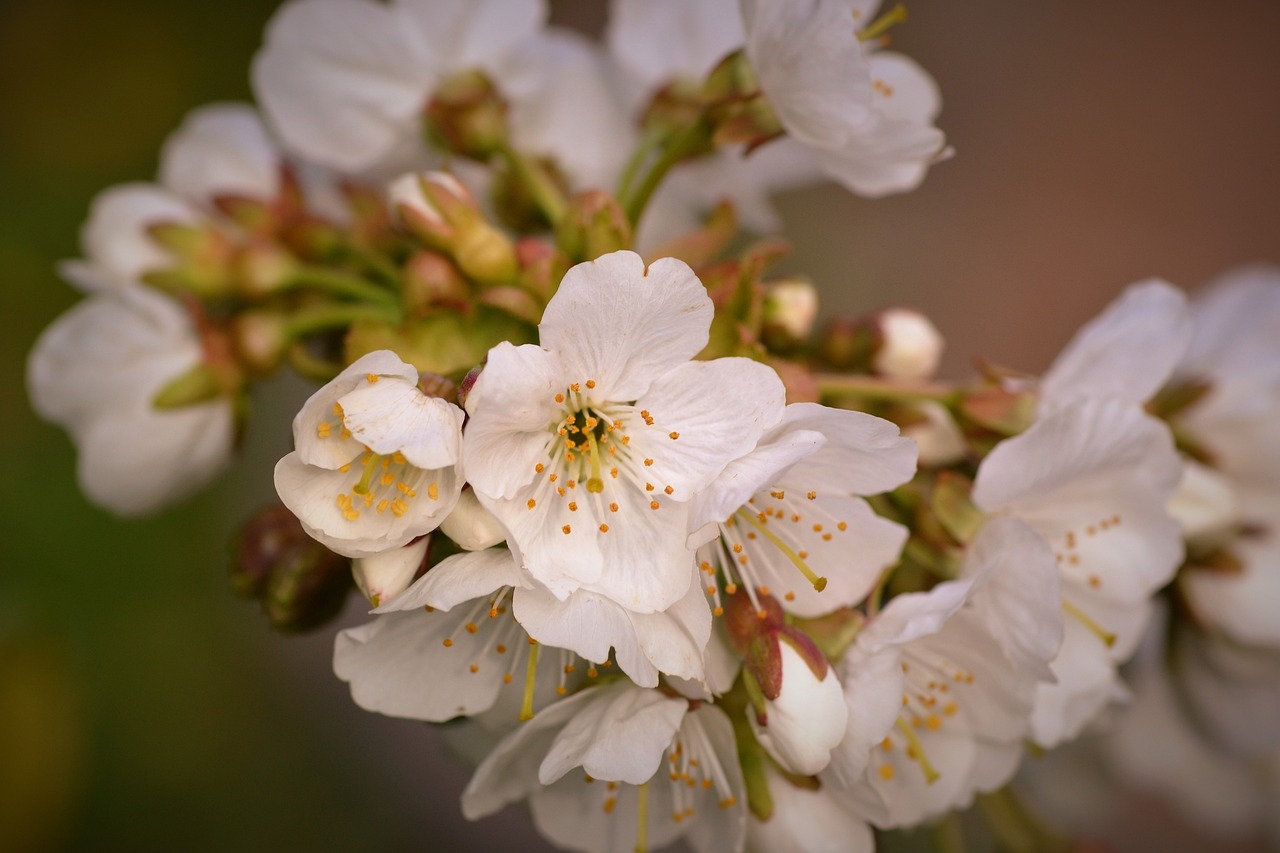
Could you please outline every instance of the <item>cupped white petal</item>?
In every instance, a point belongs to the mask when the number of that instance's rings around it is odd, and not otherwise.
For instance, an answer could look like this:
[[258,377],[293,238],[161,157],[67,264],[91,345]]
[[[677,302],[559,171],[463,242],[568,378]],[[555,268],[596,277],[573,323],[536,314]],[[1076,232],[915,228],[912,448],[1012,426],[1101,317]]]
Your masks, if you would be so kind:
[[201,107],[188,114],[179,128],[166,140],[160,156],[159,179],[163,185],[190,199],[205,203],[220,195],[238,195],[264,200],[274,199],[278,194],[282,157],[269,136],[256,109],[247,104],[218,103]]
[[428,397],[419,390],[415,381],[381,381],[364,383],[339,398],[338,403],[343,411],[343,421],[353,438],[375,453],[388,455],[400,452],[415,468],[438,469],[454,465],[459,461],[462,424],[466,415],[455,405],[439,398]]
[[799,853],[873,853],[875,846],[874,835],[864,816],[860,815],[845,792],[834,792],[827,788],[809,789],[796,784],[766,765],[765,772],[774,806],[773,815],[765,822],[752,815],[749,820],[745,850],[749,853],[774,853],[783,849]]
[[1128,694],[1102,641],[1077,619],[1067,618],[1064,622],[1064,638],[1058,654],[1050,666],[1057,683],[1037,685],[1031,721],[1031,739],[1043,748],[1050,749],[1075,738],[1112,703],[1124,701]]
[[1166,282],[1155,279],[1132,285],[1099,315],[1080,329],[1055,360],[1040,382],[1040,417],[1084,399],[1116,398],[1141,405],[1151,398],[1170,377],[1186,351],[1191,339],[1192,327],[1185,294]]
[[394,377],[413,384],[417,383],[417,371],[389,350],[378,350],[361,357],[346,368],[336,377],[313,394],[294,418],[292,427],[295,449],[303,463],[324,468],[335,469],[352,461],[365,448],[353,436],[344,433],[341,407],[334,408],[341,398],[363,384],[371,384],[370,377]]
[[374,612],[383,613],[411,610],[428,607],[446,612],[459,605],[491,594],[505,586],[519,587],[525,585],[512,554],[505,549],[492,548],[484,550],[453,555],[440,562],[399,595],[382,603]]
[[814,430],[826,436],[827,440],[823,447],[788,470],[777,486],[832,493],[871,495],[890,490],[910,480],[916,471],[917,452],[914,442],[900,436],[898,427],[889,421],[859,412],[840,410],[809,403],[788,405],[782,429]]
[[460,547],[469,551],[479,551],[502,543],[506,537],[506,530],[492,514],[482,506],[472,489],[464,489],[454,509],[441,524],[439,530],[446,535]]
[[373,166],[405,136],[416,132],[416,117],[439,70],[438,59],[430,54],[410,15],[393,6],[362,0],[293,0],[280,8],[268,25],[264,46],[255,57],[251,71],[254,91],[272,127],[286,146],[307,158],[348,172]]
[[937,84],[931,75],[910,57],[891,51],[876,51],[867,58],[873,87],[873,103],[877,112],[891,120],[929,125],[936,119],[941,109],[941,95]]
[[897,596],[861,630],[856,644],[869,655],[886,648],[899,645],[938,631],[951,615],[964,605],[973,583],[969,580],[943,582],[926,593],[908,593]]
[[647,266],[635,252],[618,251],[570,268],[546,309],[539,327],[541,345],[561,356],[565,381],[578,382],[595,381],[604,400],[629,401],[641,397],[658,377],[693,358],[706,345],[714,307],[705,289],[687,264],[675,258],[663,258]]
[[426,52],[450,70],[481,68],[497,76],[500,86],[502,82],[503,59],[512,51],[537,34],[546,21],[549,12],[546,0],[396,0],[393,7],[403,12],[426,47]]

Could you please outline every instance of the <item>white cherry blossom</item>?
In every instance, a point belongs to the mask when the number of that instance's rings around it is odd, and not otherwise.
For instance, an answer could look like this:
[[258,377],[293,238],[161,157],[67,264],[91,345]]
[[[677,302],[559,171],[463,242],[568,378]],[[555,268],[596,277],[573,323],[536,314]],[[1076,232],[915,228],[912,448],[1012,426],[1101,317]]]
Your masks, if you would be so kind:
[[38,338],[27,365],[27,384],[34,407],[41,416],[66,428],[79,449],[77,472],[81,488],[92,501],[120,515],[144,515],[188,497],[225,468],[232,452],[235,418],[231,399],[223,396],[189,406],[160,410],[153,405],[157,396],[170,382],[203,363],[202,344],[192,320],[175,301],[140,286],[93,295],[57,319]]
[[747,53],[764,92],[787,133],[811,150],[826,174],[858,194],[872,197],[914,189],[922,180],[929,165],[944,155],[944,135],[932,125],[941,104],[935,83],[917,64],[904,56],[878,51],[858,35],[874,22],[865,19],[874,12],[873,6],[836,0],[742,0]]
[[732,461],[750,451],[765,431],[781,421],[784,397],[783,385],[771,368],[745,359],[689,360],[707,344],[712,305],[703,286],[683,262],[664,258],[647,267],[636,253],[617,252],[569,270],[540,323],[541,345],[495,346],[466,401],[470,414],[463,449],[469,480],[481,502],[506,526],[509,543],[531,575],[562,600],[578,589],[602,595],[634,613],[662,611],[687,595],[694,553],[684,544],[690,521],[690,501]]
[[528,798],[537,830],[556,845],[573,850],[611,853],[663,847],[682,837],[699,853],[740,850],[745,839],[745,792],[731,724],[721,710],[709,704],[693,708],[688,700],[623,682],[588,688],[544,710],[498,744],[476,772],[462,796],[463,814],[473,820],[496,812],[507,804]]
[[1114,668],[1133,652],[1149,616],[1149,598],[1170,579],[1182,559],[1183,549],[1178,525],[1165,511],[1180,479],[1180,465],[1167,428],[1124,399],[1082,401],[1038,421],[1028,431],[998,444],[979,467],[972,495],[978,507],[991,514],[1022,519],[1052,547],[1061,573],[1065,637],[1052,669],[1059,683],[1039,686],[1033,722],[1033,738],[1046,747],[1074,737],[1105,706],[1123,693]]
[[395,549],[436,528],[456,505],[463,480],[457,468],[463,412],[454,404],[424,395],[418,388],[418,371],[383,349],[360,358],[312,396],[293,420],[295,450],[280,460],[275,469],[275,484],[282,501],[297,515],[307,532],[332,550],[350,557],[365,557]]
[[756,450],[730,464],[696,502],[694,542],[713,537],[698,550],[699,562],[718,605],[720,598],[716,569],[735,587],[740,585],[751,595],[758,589],[777,596],[785,609],[800,616],[818,616],[862,601],[883,570],[897,561],[907,530],[873,513],[861,496],[888,491],[909,480],[915,471],[915,447],[892,423],[869,415],[806,403],[788,405],[781,423],[762,438]]

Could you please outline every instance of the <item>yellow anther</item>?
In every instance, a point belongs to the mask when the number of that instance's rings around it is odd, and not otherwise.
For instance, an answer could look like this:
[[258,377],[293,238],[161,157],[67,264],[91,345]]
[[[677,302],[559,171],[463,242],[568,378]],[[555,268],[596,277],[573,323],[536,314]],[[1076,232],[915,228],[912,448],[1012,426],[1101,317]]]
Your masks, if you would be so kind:
[[571,526],[567,524],[564,524],[561,529],[563,534],[567,535],[571,533]]
[[366,373],[366,378],[369,383],[372,384],[376,383],[379,379],[378,375],[371,373]]
[[530,498],[527,502],[527,506],[529,510],[533,510],[536,506],[536,499]]
[[878,773],[882,780],[887,781],[893,780],[895,773],[894,767],[887,764],[885,764],[880,766]]
[[565,398],[564,394],[558,393],[554,395],[554,399],[557,404],[561,404],[564,402]]
[[609,529],[608,524],[604,523],[599,524],[599,529],[601,533],[607,533]]

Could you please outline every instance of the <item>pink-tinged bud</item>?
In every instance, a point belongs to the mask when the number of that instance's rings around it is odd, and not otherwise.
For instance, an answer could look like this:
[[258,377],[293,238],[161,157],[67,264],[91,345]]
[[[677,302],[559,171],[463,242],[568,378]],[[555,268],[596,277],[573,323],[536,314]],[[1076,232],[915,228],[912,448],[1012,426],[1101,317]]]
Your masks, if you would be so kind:
[[473,491],[468,487],[463,490],[454,509],[441,524],[439,530],[451,539],[461,548],[468,551],[482,550],[505,541],[507,532],[493,515],[481,505]]
[[894,379],[907,380],[919,380],[931,378],[937,370],[944,344],[941,334],[929,319],[917,311],[901,308],[892,308],[879,313],[878,321],[882,343],[873,357],[872,367],[877,374]]
[[418,389],[427,397],[443,399],[449,402],[456,403],[458,399],[458,385],[446,377],[432,372],[419,372]]
[[818,310],[818,296],[813,284],[804,280],[795,279],[768,283],[765,288],[762,310],[761,342],[773,352],[783,353],[793,350],[803,343],[812,331]]
[[738,588],[724,602],[724,623],[731,645],[741,654],[746,654],[754,641],[785,624],[785,614],[780,604],[770,595],[757,593],[754,602],[745,590]]
[[556,226],[556,244],[572,259],[578,261],[591,260],[615,251],[631,248],[633,237],[631,225],[620,204],[609,194],[601,190],[593,189],[577,194],[570,199],[565,214]]
[[764,715],[748,714],[748,721],[758,741],[785,770],[804,776],[812,776],[824,769],[830,761],[830,752],[844,738],[848,712],[841,684],[821,653],[804,635],[792,630],[777,631],[777,645],[781,674],[779,691],[775,698],[766,698]]
[[485,219],[474,198],[462,183],[448,173],[433,172],[420,175],[404,175],[392,182],[388,190],[390,203],[399,222],[411,233],[432,247],[449,253],[464,275],[483,283],[508,283],[514,279],[518,270],[515,248],[510,239]]
[[520,270],[518,280],[520,285],[544,300],[549,300],[554,294],[559,283],[571,265],[567,257],[557,247],[541,239],[529,237],[520,239],[516,245],[517,259]]
[[456,230],[426,193],[426,183],[429,177],[445,188],[440,193],[446,197],[452,195],[471,200],[470,192],[454,177],[445,173],[431,173],[427,175],[409,173],[397,177],[388,187],[388,204],[395,222],[429,245],[441,249],[447,249],[456,237]]
[[872,359],[881,342],[880,332],[876,325],[867,318],[839,317],[829,322],[823,331],[819,347],[820,356],[830,366],[841,370],[863,372],[869,371]]
[[476,160],[485,161],[506,146],[508,138],[507,104],[490,78],[481,71],[466,71],[451,76],[438,84],[424,114],[424,130],[432,141],[449,151]]
[[368,557],[357,558],[352,561],[352,574],[358,587],[374,608],[405,591],[425,566],[428,538],[423,536],[406,545]]
[[1029,391],[1008,390],[998,387],[985,387],[966,395],[961,402],[960,409],[964,416],[980,427],[1005,436],[1018,434],[1026,430],[1033,422],[1036,406],[1035,396]]
[[411,315],[419,315],[439,307],[454,307],[465,306],[470,298],[470,287],[467,281],[453,261],[441,254],[427,249],[413,255],[406,263],[403,270],[403,298],[406,311]]

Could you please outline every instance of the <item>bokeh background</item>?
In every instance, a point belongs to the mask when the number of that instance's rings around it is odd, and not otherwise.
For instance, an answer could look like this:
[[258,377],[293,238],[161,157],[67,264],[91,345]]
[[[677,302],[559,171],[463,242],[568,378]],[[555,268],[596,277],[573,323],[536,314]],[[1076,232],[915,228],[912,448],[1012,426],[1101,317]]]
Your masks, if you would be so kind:
[[[25,398],[23,361],[39,330],[77,299],[52,273],[54,261],[77,254],[77,232],[95,192],[112,183],[151,178],[160,142],[189,109],[207,101],[248,98],[247,66],[276,3],[269,0],[175,3],[158,0],[4,0],[0,7],[0,428],[4,478],[0,512],[0,850],[367,850],[538,849],[522,817],[473,826],[460,821],[456,799],[467,773],[450,762],[426,726],[361,713],[329,670],[332,627],[301,638],[273,635],[254,606],[232,598],[226,586],[227,537],[237,520],[271,498],[270,465],[287,448],[288,420],[306,389],[284,382],[263,389],[246,459],[212,493],[155,519],[122,523],[89,506],[75,487],[73,450],[63,433],[36,420]],[[946,374],[962,377],[976,355],[1024,369],[1041,370],[1074,329],[1129,282],[1157,274],[1190,289],[1239,261],[1280,258],[1280,4],[1267,0],[1194,3],[1177,0],[1000,0],[963,4],[916,0],[894,43],[933,71],[945,95],[941,124],[958,152],[915,193],[870,203],[830,187],[790,194],[781,200],[796,260],[823,288],[826,315],[907,303],[930,313],[949,339]],[[1137,800],[1126,849],[1237,849],[1190,833],[1153,803]],[[604,2],[553,0],[556,20],[598,32]]]

